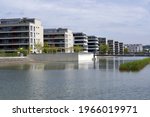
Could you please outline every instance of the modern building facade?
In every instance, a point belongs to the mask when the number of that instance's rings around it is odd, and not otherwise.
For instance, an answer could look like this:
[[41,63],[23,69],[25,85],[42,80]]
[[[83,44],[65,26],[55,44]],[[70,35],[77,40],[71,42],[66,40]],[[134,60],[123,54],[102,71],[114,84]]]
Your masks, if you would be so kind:
[[77,33],[73,33],[74,39],[74,44],[75,46],[78,45],[82,47],[83,47],[83,52],[88,52],[88,39],[87,35],[81,32],[75,32]]
[[124,46],[123,42],[119,42],[119,54],[122,55],[124,54]]
[[42,22],[38,20],[33,18],[15,18],[11,19],[0,19],[0,50],[3,50],[7,52],[12,52],[17,51],[18,48],[31,49],[29,50],[33,53],[39,53],[42,51],[37,50],[35,46],[37,43],[41,44],[42,47],[43,43],[43,27],[41,23]]
[[73,34],[71,30],[67,29],[60,28],[56,29],[44,29],[44,42],[47,42],[49,46],[54,46],[58,48],[59,49],[58,51],[66,53],[71,53],[73,52],[74,40]]
[[101,49],[102,44],[103,45],[107,45],[107,41],[106,38],[102,37],[100,37],[98,38],[99,42],[99,53],[102,54],[106,54],[108,52],[103,52]]
[[107,43],[107,42],[106,38],[102,37],[100,37],[98,38],[99,42],[99,45],[103,44],[104,45],[108,44]]
[[118,55],[119,53],[120,48],[119,43],[120,42],[116,41],[114,43],[114,47],[115,55]]
[[93,52],[94,53],[98,52],[99,48],[99,42],[97,37],[95,36],[88,36],[88,52]]
[[114,41],[112,40],[107,40],[108,48],[109,48],[108,53],[108,54],[113,55],[114,55]]
[[142,44],[126,44],[125,43],[124,48],[127,48],[129,53],[134,53],[143,52],[143,48]]
[[143,51],[146,53],[150,53],[150,45],[144,45],[143,47]]

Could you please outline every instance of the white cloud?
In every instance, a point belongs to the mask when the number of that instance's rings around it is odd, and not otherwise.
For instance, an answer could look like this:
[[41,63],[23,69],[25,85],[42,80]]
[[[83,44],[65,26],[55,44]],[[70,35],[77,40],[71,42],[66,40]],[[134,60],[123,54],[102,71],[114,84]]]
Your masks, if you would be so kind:
[[137,41],[142,43],[143,41],[139,39],[138,38],[137,40],[138,34],[140,38],[142,36],[146,38],[144,39],[150,43],[148,35],[149,34],[150,26],[150,13],[147,4],[150,3],[150,0],[132,0],[134,1],[124,0],[122,3],[117,0],[107,0],[107,2],[104,0],[74,0],[76,1],[70,0],[29,0],[23,1],[25,0],[14,0],[16,1],[8,0],[1,0],[1,6],[0,4],[1,10],[0,9],[1,15],[1,17],[36,17],[42,20],[45,27],[68,27],[76,31],[81,31],[86,32],[89,34],[97,34],[97,35],[101,34],[107,37],[107,33],[109,37],[113,36],[121,39],[117,39],[120,40],[122,39],[120,38],[128,37],[130,41],[134,36],[135,35]]

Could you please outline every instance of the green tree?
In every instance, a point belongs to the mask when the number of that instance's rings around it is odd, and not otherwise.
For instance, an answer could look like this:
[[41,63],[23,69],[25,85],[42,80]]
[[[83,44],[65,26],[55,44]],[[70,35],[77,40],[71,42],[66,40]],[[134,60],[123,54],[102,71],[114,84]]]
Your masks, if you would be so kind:
[[5,56],[5,51],[1,50],[0,51],[0,56]]
[[108,45],[104,44],[100,44],[99,51],[100,49],[100,54],[106,54],[109,50],[109,49]]
[[39,54],[40,52],[41,54],[42,48],[43,48],[41,43],[39,42],[35,44],[35,48]]
[[76,53],[83,51],[83,47],[79,45],[75,45],[74,48],[74,52],[78,52]]
[[30,47],[28,47],[28,52],[29,54],[32,53],[32,48]]
[[49,53],[50,49],[50,48],[47,42],[45,42],[43,48],[43,52],[45,53]]
[[19,55],[23,54],[23,56],[27,56],[28,52],[28,50],[21,47],[22,48],[18,48],[17,52]]
[[54,46],[56,45],[50,45],[49,50],[49,52],[55,54],[53,53],[57,53],[58,49],[58,48]]
[[128,54],[129,52],[128,48],[124,48],[124,54]]

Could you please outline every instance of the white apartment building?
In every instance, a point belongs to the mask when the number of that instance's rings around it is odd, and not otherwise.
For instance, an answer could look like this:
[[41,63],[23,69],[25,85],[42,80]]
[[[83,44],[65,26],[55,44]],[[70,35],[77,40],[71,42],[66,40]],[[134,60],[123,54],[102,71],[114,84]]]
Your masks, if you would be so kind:
[[30,47],[30,51],[33,53],[41,53],[41,51],[37,50],[38,49],[34,46],[37,44],[41,44],[43,47],[43,27],[40,21],[34,18],[15,18],[11,19],[0,19],[0,50],[2,50],[10,52],[16,51],[19,48],[29,49]]
[[125,48],[129,49],[128,50],[128,52],[132,53],[143,52],[143,45],[141,44],[125,44],[124,47]]
[[97,37],[95,36],[88,36],[88,52],[93,52],[94,53],[98,52],[99,48],[99,42]]
[[54,46],[58,48],[60,52],[71,53],[73,52],[74,40],[73,34],[71,30],[67,29],[57,28],[59,29],[44,29],[44,42],[47,42],[49,46]]
[[88,39],[87,35],[81,32],[75,32],[77,33],[73,33],[74,39],[74,45],[79,45],[79,46],[83,47],[83,52],[88,52]]

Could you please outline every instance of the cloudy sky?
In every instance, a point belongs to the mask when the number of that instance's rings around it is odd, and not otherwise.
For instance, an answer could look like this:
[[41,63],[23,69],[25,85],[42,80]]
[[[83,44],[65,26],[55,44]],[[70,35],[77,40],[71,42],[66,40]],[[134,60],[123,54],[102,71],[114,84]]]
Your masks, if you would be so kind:
[[60,28],[58,27],[68,28],[75,32],[81,31],[89,35],[94,35],[102,37],[106,37],[108,39],[112,39],[126,43],[135,43],[150,44],[150,0],[1,0],[0,7],[0,18],[11,18],[26,17],[37,18],[41,20],[44,27],[47,28]]

